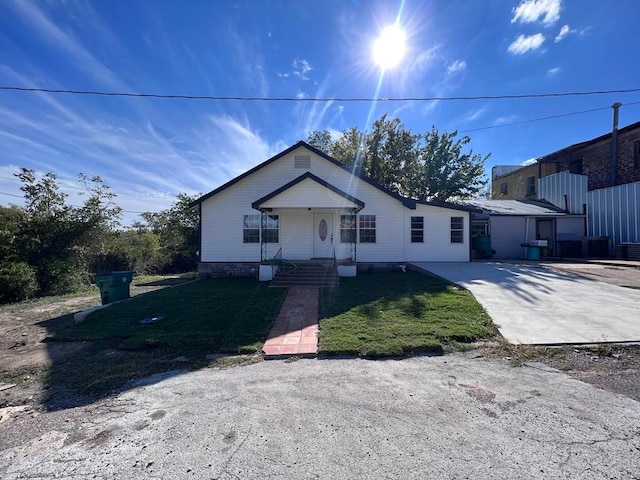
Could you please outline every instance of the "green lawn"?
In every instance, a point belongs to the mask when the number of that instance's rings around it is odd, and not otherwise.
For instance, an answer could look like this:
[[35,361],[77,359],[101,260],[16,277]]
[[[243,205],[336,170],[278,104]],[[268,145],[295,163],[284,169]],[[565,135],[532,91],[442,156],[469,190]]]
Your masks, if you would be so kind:
[[320,299],[320,352],[330,354],[353,354],[371,357],[392,356],[429,351],[441,351],[443,345],[461,342],[469,342],[497,333],[490,318],[469,292],[434,278],[414,272],[362,274],[352,278],[343,278],[339,288],[322,288]]
[[[144,294],[95,312],[83,322],[66,328],[53,336],[53,340],[93,340],[118,339],[120,348],[134,350],[146,347],[169,347],[177,351],[193,352],[203,349],[209,352],[228,352],[245,353],[259,350],[275,318],[286,292],[281,289],[267,289],[266,285],[251,279],[219,280],[204,280]],[[140,324],[141,319],[163,316],[163,319],[149,324]]]
[[[268,289],[266,285],[251,279],[224,279],[220,280],[203,280],[140,295],[91,314],[84,322],[70,326],[51,335],[49,341],[91,341],[90,345],[83,353],[51,368],[50,385],[98,395],[121,385],[128,380],[176,368],[196,368],[207,365],[205,355],[219,352],[254,353],[260,349],[284,299],[286,289]],[[162,315],[162,320],[144,325],[139,320]],[[178,357],[185,357],[176,363]]]

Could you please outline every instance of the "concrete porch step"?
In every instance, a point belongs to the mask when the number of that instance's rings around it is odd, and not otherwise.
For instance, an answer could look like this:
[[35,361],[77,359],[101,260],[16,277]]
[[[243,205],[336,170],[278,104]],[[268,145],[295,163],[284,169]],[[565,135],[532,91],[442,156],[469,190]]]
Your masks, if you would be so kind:
[[334,264],[329,264],[325,261],[321,262],[317,261],[304,261],[296,264],[295,270],[283,272],[279,271],[271,282],[271,286],[291,286],[296,285],[333,287],[339,284],[337,269]]

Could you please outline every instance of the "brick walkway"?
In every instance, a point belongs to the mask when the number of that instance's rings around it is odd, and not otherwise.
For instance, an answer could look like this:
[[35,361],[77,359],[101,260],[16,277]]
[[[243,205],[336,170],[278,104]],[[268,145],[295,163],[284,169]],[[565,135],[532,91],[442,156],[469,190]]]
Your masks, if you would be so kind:
[[289,290],[273,326],[262,350],[267,358],[297,355],[316,355],[318,351],[318,307],[319,287],[291,286]]

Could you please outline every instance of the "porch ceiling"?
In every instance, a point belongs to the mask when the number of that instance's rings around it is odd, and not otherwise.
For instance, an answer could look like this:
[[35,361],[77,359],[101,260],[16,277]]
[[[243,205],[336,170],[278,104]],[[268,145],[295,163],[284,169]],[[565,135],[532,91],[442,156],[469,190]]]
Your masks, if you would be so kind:
[[256,201],[251,205],[255,209],[301,208],[359,209],[364,208],[365,203],[308,172],[303,175]]

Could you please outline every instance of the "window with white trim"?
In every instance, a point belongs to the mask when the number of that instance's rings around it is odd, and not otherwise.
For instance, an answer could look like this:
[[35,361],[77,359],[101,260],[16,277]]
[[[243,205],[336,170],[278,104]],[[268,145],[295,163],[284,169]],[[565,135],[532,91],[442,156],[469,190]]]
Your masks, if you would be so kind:
[[411,216],[411,243],[424,243],[424,217],[420,216]]
[[464,217],[451,217],[451,222],[450,235],[451,243],[464,243]]
[[261,223],[264,217],[264,221],[262,228],[263,241],[266,243],[279,243],[279,215],[265,215],[263,218],[260,214],[254,215],[243,215],[243,243],[260,243]]
[[347,214],[349,215],[340,215],[340,243],[355,243],[356,239],[356,215]]
[[263,239],[263,243],[279,243],[279,216],[270,214],[263,217],[264,222],[262,231]]
[[359,215],[359,243],[376,243],[376,215]]
[[243,243],[260,243],[260,227],[261,215],[257,215],[244,215],[243,220]]

